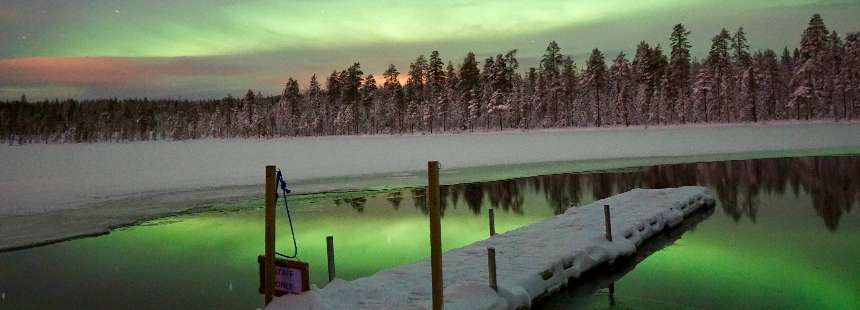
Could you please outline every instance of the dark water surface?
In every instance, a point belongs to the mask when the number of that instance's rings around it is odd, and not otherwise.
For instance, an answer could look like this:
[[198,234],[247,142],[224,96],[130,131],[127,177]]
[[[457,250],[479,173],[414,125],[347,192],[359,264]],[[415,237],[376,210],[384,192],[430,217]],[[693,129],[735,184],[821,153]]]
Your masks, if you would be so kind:
[[[717,209],[683,234],[654,243],[657,251],[633,268],[565,290],[539,304],[540,308],[552,309],[761,308],[860,309],[860,216],[857,209],[860,198],[860,156],[834,156],[730,161],[656,166],[586,173],[562,174],[443,186],[443,246],[450,250],[487,237],[486,208],[496,207],[496,227],[501,233],[563,212],[570,205],[580,205],[634,188],[660,188],[699,184],[710,187],[717,195]],[[0,254],[0,309],[59,308],[90,309],[141,308],[244,309],[260,307],[262,298],[257,292],[257,256],[263,249],[262,210],[254,204],[235,212],[215,212],[173,217],[115,231],[109,235]],[[424,188],[298,196],[291,199],[300,259],[311,263],[311,281],[320,287],[326,283],[325,236],[334,235],[338,277],[349,279],[370,275],[382,269],[412,262],[430,255]],[[278,251],[293,252],[282,206],[279,210]],[[614,290],[610,297],[608,286],[612,281]]]

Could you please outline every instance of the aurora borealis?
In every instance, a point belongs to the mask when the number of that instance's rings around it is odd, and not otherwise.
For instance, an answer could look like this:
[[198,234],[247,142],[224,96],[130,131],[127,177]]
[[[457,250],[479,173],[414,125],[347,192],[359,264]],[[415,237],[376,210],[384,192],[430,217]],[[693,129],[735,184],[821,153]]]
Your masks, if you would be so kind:
[[289,75],[297,78],[304,84],[312,73],[324,74],[358,60],[367,72],[378,73],[390,62],[404,69],[410,60],[437,48],[445,59],[457,63],[468,50],[482,57],[516,48],[524,66],[532,66],[549,40],[557,40],[565,52],[578,58],[595,46],[614,55],[621,50],[630,51],[639,40],[665,44],[673,23],[685,23],[691,31],[696,56],[704,53],[710,37],[722,27],[747,29],[753,49],[795,46],[810,14],[821,13],[829,27],[841,33],[860,30],[856,17],[860,10],[860,2],[847,0],[816,1],[804,0],[768,1],[671,1],[667,0],[539,1],[446,0],[442,1],[336,1],[214,0],[210,1],[48,0],[4,0],[0,5],[0,99],[16,98],[25,93],[29,98],[160,97],[217,98],[251,88],[275,94]]

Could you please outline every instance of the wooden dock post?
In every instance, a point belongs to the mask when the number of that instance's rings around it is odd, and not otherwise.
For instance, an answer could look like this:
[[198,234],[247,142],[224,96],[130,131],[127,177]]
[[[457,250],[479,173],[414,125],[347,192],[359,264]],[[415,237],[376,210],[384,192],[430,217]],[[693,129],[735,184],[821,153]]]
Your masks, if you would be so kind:
[[605,224],[606,232],[606,239],[611,242],[612,242],[612,235],[611,224],[610,217],[611,219],[610,213],[610,209],[609,205],[604,205]]
[[609,296],[610,306],[615,306],[616,302],[615,303],[615,298],[614,293],[615,289],[614,282],[613,282],[609,284],[608,288]]
[[265,169],[265,231],[264,286],[264,301],[267,306],[272,300],[274,295],[275,287],[275,217],[276,215],[274,203],[275,177],[275,166],[269,164]]
[[427,204],[429,209],[430,223],[431,263],[432,297],[432,309],[439,310],[443,309],[443,285],[441,235],[440,206],[439,203],[439,163],[436,161],[428,161],[428,168]]
[[496,234],[494,222],[494,208],[490,208],[488,209],[489,221],[489,226],[490,236],[492,236]]
[[488,261],[489,283],[490,287],[495,291],[498,291],[497,281],[496,268],[495,249],[492,247],[487,248],[488,256]]
[[328,273],[329,283],[336,277],[335,268],[334,248],[333,243],[333,236],[326,236],[327,250]]

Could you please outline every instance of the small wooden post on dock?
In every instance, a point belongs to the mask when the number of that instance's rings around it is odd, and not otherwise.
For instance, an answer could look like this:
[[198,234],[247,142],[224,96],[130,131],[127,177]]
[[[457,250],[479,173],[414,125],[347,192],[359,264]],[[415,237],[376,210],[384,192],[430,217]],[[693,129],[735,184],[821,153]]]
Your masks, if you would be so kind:
[[605,224],[606,232],[606,239],[611,242],[612,242],[612,237],[610,209],[609,205],[604,205]]
[[436,161],[428,161],[428,168],[427,204],[429,209],[430,223],[431,259],[432,300],[432,309],[439,310],[443,309],[443,287],[442,264],[441,231],[439,196],[439,163]]
[[609,296],[610,306],[615,306],[616,302],[615,303],[615,298],[614,293],[615,289],[614,282],[613,282],[609,284],[608,288]]
[[265,167],[265,181],[266,185],[265,192],[265,231],[264,286],[264,301],[267,306],[273,298],[275,290],[275,210],[274,201],[275,179],[275,166],[270,165]]
[[488,209],[489,221],[489,228],[490,236],[492,236],[496,234],[494,222],[494,208],[490,208]]
[[335,270],[334,249],[333,242],[333,236],[326,236],[327,250],[328,273],[329,283],[334,279],[336,275]]
[[488,261],[489,281],[489,285],[494,291],[498,291],[497,281],[496,268],[495,249],[492,247],[487,248],[488,256]]

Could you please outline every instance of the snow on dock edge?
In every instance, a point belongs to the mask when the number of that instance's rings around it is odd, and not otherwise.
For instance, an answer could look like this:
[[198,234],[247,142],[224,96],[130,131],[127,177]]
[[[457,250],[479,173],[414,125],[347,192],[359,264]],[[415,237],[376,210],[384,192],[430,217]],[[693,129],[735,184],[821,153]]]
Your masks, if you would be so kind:
[[[568,278],[577,278],[584,272],[603,263],[612,263],[617,258],[635,253],[638,245],[657,233],[681,223],[686,216],[703,207],[714,203],[713,194],[705,187],[690,186],[664,189],[636,189],[582,206],[570,208],[563,214],[443,253],[444,296],[446,309],[514,309],[530,305],[535,298],[555,292],[567,283]],[[370,276],[350,281],[336,279],[321,289],[315,288],[301,295],[289,295],[275,299],[268,309],[431,309],[430,259],[426,258],[415,263],[384,270]],[[496,248],[498,294],[488,286],[487,247]],[[610,205],[613,242],[606,241],[603,205]]]

